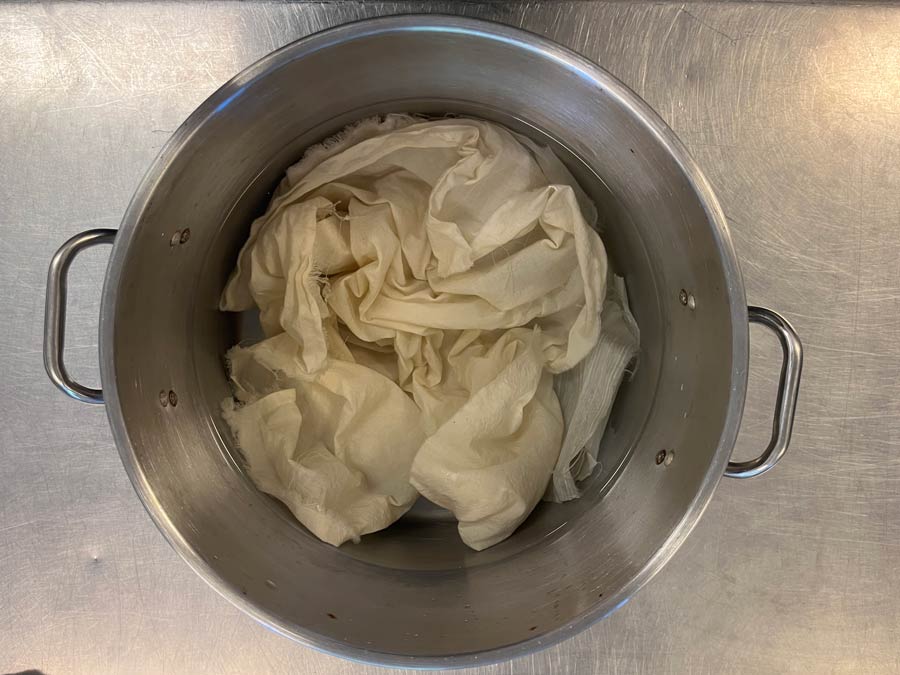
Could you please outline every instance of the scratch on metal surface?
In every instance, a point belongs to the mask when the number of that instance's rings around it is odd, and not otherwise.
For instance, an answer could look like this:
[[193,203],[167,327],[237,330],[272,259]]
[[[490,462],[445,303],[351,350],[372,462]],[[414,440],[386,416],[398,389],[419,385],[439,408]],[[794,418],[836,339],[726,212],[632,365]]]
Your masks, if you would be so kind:
[[0,526],[0,533],[4,533],[9,532],[13,530],[25,527],[31,527],[38,522],[34,520],[30,520],[32,521],[27,521],[4,526]]
[[679,14],[687,16],[701,26],[726,39],[733,44],[737,42],[738,38],[727,33],[711,25],[691,12],[684,8],[687,6],[683,4],[680,9]]

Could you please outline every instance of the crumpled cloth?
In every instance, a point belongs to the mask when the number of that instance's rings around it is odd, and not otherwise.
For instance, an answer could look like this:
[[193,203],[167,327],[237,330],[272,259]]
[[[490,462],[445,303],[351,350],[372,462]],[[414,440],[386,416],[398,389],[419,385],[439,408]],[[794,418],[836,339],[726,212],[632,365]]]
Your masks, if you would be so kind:
[[258,309],[265,340],[249,347],[235,346],[227,355],[235,396],[222,405],[256,486],[281,500],[318,537],[336,546],[392,524],[410,508],[419,494],[455,513],[463,542],[479,551],[504,539],[526,518],[542,495],[561,501],[578,495],[575,484],[595,463],[596,448],[585,448],[605,422],[623,372],[637,349],[637,331],[618,280],[607,294],[609,272],[605,250],[592,226],[596,212],[563,165],[551,152],[494,124],[470,119],[421,120],[402,114],[362,122],[311,150],[288,171],[264,215],[255,221],[220,302],[226,311]]
[[584,360],[568,371],[556,377],[554,385],[564,414],[566,433],[552,478],[544,498],[549,501],[562,502],[579,497],[580,493],[576,483],[589,477],[598,463],[596,458],[618,388],[629,364],[635,361],[639,343],[639,329],[629,309],[624,280],[620,277],[614,277],[607,289],[607,295],[601,314],[601,333],[597,344]]

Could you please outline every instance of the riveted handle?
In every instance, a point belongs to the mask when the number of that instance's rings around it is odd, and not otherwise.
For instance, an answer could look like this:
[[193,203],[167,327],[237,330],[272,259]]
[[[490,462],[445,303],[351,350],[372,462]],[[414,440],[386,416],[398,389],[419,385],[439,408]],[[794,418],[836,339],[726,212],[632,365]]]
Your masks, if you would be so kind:
[[796,332],[787,320],[771,309],[750,306],[748,310],[749,321],[766,326],[776,334],[782,347],[783,359],[777,396],[775,414],[771,439],[767,448],[759,457],[746,461],[728,463],[725,475],[734,478],[748,478],[760,475],[773,467],[782,457],[787,449],[790,441],[799,389],[803,358],[801,342]]
[[50,379],[58,388],[71,397],[83,402],[97,404],[103,404],[102,390],[87,387],[77,382],[68,374],[63,360],[64,349],[67,287],[67,274],[72,261],[79,252],[99,244],[113,244],[117,230],[107,229],[92,229],[76,235],[63,244],[56,253],[51,261],[48,272],[45,311],[43,356],[45,368]]

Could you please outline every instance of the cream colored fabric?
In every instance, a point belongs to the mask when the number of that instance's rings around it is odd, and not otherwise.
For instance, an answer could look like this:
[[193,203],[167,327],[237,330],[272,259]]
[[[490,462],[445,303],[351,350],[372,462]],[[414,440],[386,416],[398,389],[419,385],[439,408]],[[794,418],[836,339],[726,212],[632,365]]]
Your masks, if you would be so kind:
[[576,482],[586,479],[596,467],[599,445],[621,380],[629,363],[633,361],[637,353],[639,341],[639,329],[629,310],[624,282],[621,277],[614,277],[608,288],[608,294],[601,315],[602,330],[597,346],[575,367],[555,378],[555,389],[564,413],[566,433],[545,499],[549,501],[564,502],[581,496]]
[[[260,488],[284,501],[317,536],[335,545],[389,525],[412,505],[418,492],[455,513],[463,541],[482,550],[508,536],[530,512],[547,487],[563,442],[563,412],[553,388],[553,374],[566,372],[597,351],[608,273],[605,249],[592,227],[593,210],[562,164],[552,154],[496,125],[469,119],[424,120],[394,115],[364,122],[309,152],[284,178],[265,214],[255,221],[221,301],[223,311],[258,309],[266,341],[229,353],[238,406],[226,401],[226,417],[246,458],[250,475]],[[611,390],[578,413],[580,418],[603,422],[625,364],[604,382]],[[584,446],[582,430],[566,447],[573,461]]]
[[228,356],[237,400],[245,404],[236,408],[231,400],[225,402],[225,418],[238,437],[250,475],[259,488],[283,501],[298,519],[318,537],[334,545],[386,527],[406,512],[418,495],[409,482],[409,467],[424,438],[420,425],[421,415],[413,402],[396,384],[368,367],[332,358],[313,375],[303,369],[297,343],[285,332],[249,348],[233,347]]

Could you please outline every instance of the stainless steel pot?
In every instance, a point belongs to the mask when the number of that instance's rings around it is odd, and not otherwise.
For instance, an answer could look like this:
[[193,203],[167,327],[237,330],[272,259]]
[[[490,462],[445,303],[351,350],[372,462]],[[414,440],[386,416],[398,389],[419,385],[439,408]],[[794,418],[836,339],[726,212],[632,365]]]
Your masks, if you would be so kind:
[[[386,665],[460,666],[506,659],[557,642],[615,610],[664,565],[697,522],[722,474],[743,478],[764,472],[780,459],[788,443],[801,370],[801,345],[790,325],[772,311],[745,306],[744,290],[722,212],[707,182],[676,137],[645,103],[601,68],[552,42],[511,28],[466,19],[433,17],[394,17],[347,25],[296,42],[266,57],[217,91],[174,134],[139,187],[118,231],[90,230],[65,243],[53,260],[48,279],[45,360],[49,376],[66,393],[85,402],[104,403],[125,466],[140,497],[162,532],[197,573],[234,604],[281,634],[335,654]],[[480,554],[463,547],[447,514],[422,504],[389,530],[337,549],[315,540],[279,503],[256,490],[244,474],[218,405],[229,393],[221,356],[242,334],[241,321],[217,311],[217,299],[254,215],[260,213],[280,175],[308,146],[358,118],[389,111],[472,114],[508,125],[554,147],[599,206],[605,243],[618,270],[625,275],[642,336],[640,367],[620,393],[600,453],[602,468],[589,480],[583,498],[563,505],[542,504],[512,538]],[[68,376],[62,362],[66,272],[72,257],[87,246],[114,242],[99,317],[102,392],[81,386]],[[729,464],[747,387],[748,320],[764,323],[780,337],[784,355],[772,442],[756,460]]]

